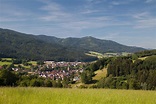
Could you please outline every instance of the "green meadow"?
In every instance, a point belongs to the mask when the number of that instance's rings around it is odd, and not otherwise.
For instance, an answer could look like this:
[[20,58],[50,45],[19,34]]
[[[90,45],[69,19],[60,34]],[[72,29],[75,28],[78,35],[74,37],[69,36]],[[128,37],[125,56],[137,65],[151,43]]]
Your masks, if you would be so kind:
[[6,65],[10,65],[12,63],[10,62],[4,62],[0,61],[0,66]]
[[24,88],[17,87],[13,88],[7,87],[1,87],[0,90],[0,104],[156,104],[156,91],[152,91],[134,90],[121,90],[103,89],[65,89],[45,88]]
[[10,58],[1,58],[0,62],[0,66],[7,65],[9,65],[13,63],[11,61],[13,60]]

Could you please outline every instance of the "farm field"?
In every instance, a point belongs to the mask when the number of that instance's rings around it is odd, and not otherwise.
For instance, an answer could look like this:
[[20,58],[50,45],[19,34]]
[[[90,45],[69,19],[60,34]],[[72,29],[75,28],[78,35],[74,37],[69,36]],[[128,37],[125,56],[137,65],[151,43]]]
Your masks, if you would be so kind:
[[10,62],[4,62],[0,61],[0,66],[6,65],[10,65],[12,63]]
[[[12,64],[11,60],[13,59],[10,58],[2,58],[0,62],[0,66],[7,65],[8,65]],[[3,61],[2,62],[2,60],[3,60]]]
[[1,87],[0,90],[0,104],[156,104],[156,91],[152,91],[132,90],[120,90],[102,89],[66,89],[46,88],[24,88],[17,87],[13,88],[7,87]]
[[[13,64],[12,60],[14,59],[12,58],[1,58],[0,62],[0,66],[6,65],[10,65]],[[21,64],[14,64],[15,67],[19,67],[17,66],[20,65],[24,68],[29,69],[32,67],[30,65],[26,65],[28,66]],[[31,64],[35,66],[37,65],[37,62],[35,61],[29,61],[28,64]]]

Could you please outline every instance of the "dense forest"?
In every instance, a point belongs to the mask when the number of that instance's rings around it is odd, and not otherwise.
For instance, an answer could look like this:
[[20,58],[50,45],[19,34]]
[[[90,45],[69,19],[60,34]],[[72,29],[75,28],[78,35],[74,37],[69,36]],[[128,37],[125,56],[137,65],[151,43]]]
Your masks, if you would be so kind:
[[0,29],[0,58],[4,57],[8,57],[21,59],[38,60],[45,60],[64,61],[90,61],[97,60],[97,58],[96,57],[88,56],[84,53],[88,53],[90,51],[95,51],[103,53],[104,52],[135,52],[143,50],[145,50],[145,49],[137,47],[131,47],[123,45],[120,44],[113,41],[107,40],[102,40],[91,37],[75,38],[68,38],[62,39],[64,38],[58,38],[50,36],[40,35],[34,35],[26,34],[10,30],[6,29]]
[[90,61],[95,60],[98,58],[85,55],[85,52],[80,49],[75,49],[71,47],[66,47],[59,44],[57,44],[51,40],[51,43],[40,40],[37,36],[25,34],[9,30],[1,29],[0,30],[0,58],[4,57],[8,57],[21,59],[32,60],[46,60],[63,61]]
[[[151,90],[155,90],[156,88],[156,54],[155,56],[156,50],[151,50],[153,51],[145,51],[139,52],[130,56],[126,57],[121,57],[113,58],[111,59],[113,60],[108,63],[110,64],[104,63],[100,65],[108,65],[107,72],[107,77],[105,78],[103,78],[98,82],[97,87],[104,88],[122,89],[136,89]],[[135,58],[135,60],[133,59],[135,55],[135,57],[139,57],[143,56],[143,58]]]

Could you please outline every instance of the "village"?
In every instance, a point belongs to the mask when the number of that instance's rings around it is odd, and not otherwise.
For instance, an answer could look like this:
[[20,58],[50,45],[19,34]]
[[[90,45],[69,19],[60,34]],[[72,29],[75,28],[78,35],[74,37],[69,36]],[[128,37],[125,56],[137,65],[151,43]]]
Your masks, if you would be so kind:
[[13,65],[15,66],[10,69],[16,72],[23,73],[27,73],[29,75],[35,75],[42,78],[54,80],[60,80],[58,79],[62,80],[66,77],[67,78],[71,81],[74,81],[75,82],[80,80],[80,75],[84,70],[89,63],[83,62],[67,62],[63,61],[61,62],[49,61],[45,61],[41,64],[39,64],[31,65],[26,67],[21,64],[17,66],[18,65]]
[[63,61],[59,62],[51,61],[44,61],[40,62],[36,61],[29,61],[16,59],[8,58],[2,58],[0,62],[0,69],[7,68],[5,69],[11,70],[15,72],[21,73],[27,75],[35,75],[39,77],[49,79],[56,80],[60,79],[63,80],[65,76],[67,78],[68,78],[72,81],[79,81],[80,79],[80,75],[85,69],[89,64],[88,62],[67,62]]
[[50,61],[46,61],[45,60],[44,65],[40,66],[37,70],[35,70],[34,74],[36,74],[40,77],[49,78],[55,80],[61,79],[62,81],[64,78],[65,77],[70,78],[70,80],[75,81],[81,80],[80,79],[80,73],[82,73],[84,69],[84,67],[88,64],[84,62],[58,62]]

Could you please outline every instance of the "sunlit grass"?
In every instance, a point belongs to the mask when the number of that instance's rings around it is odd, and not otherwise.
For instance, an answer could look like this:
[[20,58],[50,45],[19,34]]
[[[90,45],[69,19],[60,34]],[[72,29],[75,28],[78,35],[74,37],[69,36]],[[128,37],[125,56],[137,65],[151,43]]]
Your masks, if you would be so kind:
[[11,62],[4,62],[0,61],[0,66],[7,65],[11,65],[13,63]]
[[2,60],[12,61],[12,58],[2,58]]
[[0,66],[7,65],[11,65],[12,63],[12,58],[1,58],[0,65]]
[[101,78],[106,77],[107,72],[107,68],[103,68],[105,69],[95,71],[95,75],[96,74],[93,78],[93,80],[100,80]]
[[137,59],[144,60],[148,57],[142,57],[140,58]]
[[27,62],[33,65],[37,65],[37,62],[35,61],[29,61],[31,62]]
[[156,92],[154,91],[145,91],[127,90],[119,90],[99,89],[63,89],[45,88],[0,88],[0,104],[156,104]]

